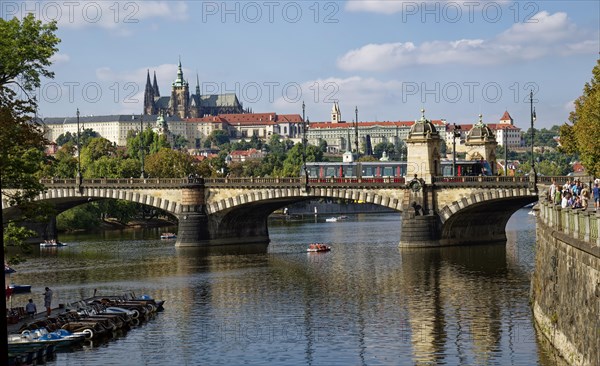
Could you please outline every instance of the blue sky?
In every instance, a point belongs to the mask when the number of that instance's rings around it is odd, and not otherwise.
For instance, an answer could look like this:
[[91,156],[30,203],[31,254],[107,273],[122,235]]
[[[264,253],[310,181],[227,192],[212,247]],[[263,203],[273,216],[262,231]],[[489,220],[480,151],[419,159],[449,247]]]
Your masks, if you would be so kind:
[[3,18],[20,17],[32,10],[41,20],[58,19],[61,43],[52,68],[56,75],[55,80],[46,80],[39,92],[41,116],[73,116],[77,107],[85,115],[141,113],[146,70],[156,71],[161,95],[168,95],[180,56],[191,90],[195,89],[197,72],[203,94],[236,92],[242,103],[256,112],[301,113],[302,100],[306,103],[306,113],[311,121],[328,121],[332,101],[339,101],[343,120],[353,120],[355,105],[359,110],[359,121],[413,120],[420,117],[420,109],[425,107],[427,117],[458,123],[473,123],[483,113],[485,122],[495,123],[507,109],[519,127],[529,127],[528,90],[534,88],[538,127],[548,127],[565,121],[585,82],[589,81],[600,50],[600,1],[429,1],[356,0],[352,1],[208,1],[177,2],[169,1],[1,2],[0,14]]

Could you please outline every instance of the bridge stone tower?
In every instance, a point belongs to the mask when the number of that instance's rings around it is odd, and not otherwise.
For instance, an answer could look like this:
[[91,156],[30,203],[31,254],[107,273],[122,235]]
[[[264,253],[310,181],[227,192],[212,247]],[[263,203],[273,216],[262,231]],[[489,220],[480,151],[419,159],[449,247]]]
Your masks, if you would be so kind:
[[179,224],[176,246],[183,247],[196,246],[209,241],[211,237],[209,231],[205,200],[205,187],[203,178],[190,178],[187,184],[182,187],[182,194],[181,211],[178,216]]
[[496,151],[497,143],[495,135],[487,125],[483,123],[481,114],[480,113],[478,123],[474,125],[472,129],[468,132],[465,144],[469,149],[466,156],[467,160],[475,160],[484,159],[489,163],[492,170],[492,175],[496,175],[497,171],[496,156]]
[[406,140],[407,148],[407,176],[411,176],[416,175],[428,184],[432,183],[432,177],[441,175],[440,160],[440,150],[441,142],[439,134],[435,127],[430,121],[425,118],[425,110],[421,108],[421,119],[416,121],[410,131]]
[[440,219],[433,209],[434,201],[433,177],[441,175],[440,152],[441,140],[438,132],[433,124],[425,118],[425,110],[421,109],[422,117],[413,125],[406,141],[408,151],[407,158],[407,176],[414,176],[411,182],[407,182],[409,189],[405,194],[403,205],[402,225],[400,243],[400,247],[423,247],[439,245],[439,241],[441,230]]

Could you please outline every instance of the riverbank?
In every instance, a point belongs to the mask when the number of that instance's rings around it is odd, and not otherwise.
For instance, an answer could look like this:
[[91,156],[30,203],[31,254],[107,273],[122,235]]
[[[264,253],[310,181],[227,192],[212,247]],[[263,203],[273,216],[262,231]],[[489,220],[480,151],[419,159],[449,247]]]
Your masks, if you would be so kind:
[[95,231],[114,230],[120,230],[132,228],[152,228],[163,227],[176,226],[178,222],[157,218],[146,220],[133,220],[125,224],[121,223],[114,219],[106,219],[101,221],[98,226],[93,228],[92,230],[88,229],[81,229],[73,230],[59,231],[59,233],[67,233]]

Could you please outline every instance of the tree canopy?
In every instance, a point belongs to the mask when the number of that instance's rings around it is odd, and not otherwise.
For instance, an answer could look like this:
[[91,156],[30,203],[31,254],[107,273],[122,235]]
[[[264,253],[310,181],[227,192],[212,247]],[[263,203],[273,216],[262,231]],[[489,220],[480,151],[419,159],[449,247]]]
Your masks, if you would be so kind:
[[569,153],[579,153],[581,161],[589,173],[595,176],[600,176],[600,60],[599,58],[592,72],[593,76],[590,82],[585,84],[583,90],[583,94],[574,102],[575,110],[571,112],[569,119],[570,124],[566,123],[560,127],[560,140],[563,150]]
[[[43,188],[37,178],[39,170],[47,160],[44,155],[44,148],[47,142],[43,136],[43,132],[35,116],[37,105],[33,91],[41,85],[41,77],[52,78],[54,74],[46,68],[51,65],[51,58],[58,50],[57,46],[60,40],[55,34],[57,29],[55,21],[44,25],[31,14],[20,20],[16,18],[9,20],[0,19],[0,188],[5,187],[18,188],[19,192],[8,197],[11,202],[20,204],[23,215],[30,218],[38,217],[45,211],[29,203]],[[3,233],[3,243],[19,244],[23,242],[26,232],[10,225]]]

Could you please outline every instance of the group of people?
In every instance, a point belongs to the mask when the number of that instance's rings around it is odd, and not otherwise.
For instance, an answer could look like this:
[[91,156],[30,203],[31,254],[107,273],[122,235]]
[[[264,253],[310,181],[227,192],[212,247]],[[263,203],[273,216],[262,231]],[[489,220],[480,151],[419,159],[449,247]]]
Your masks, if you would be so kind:
[[[53,293],[51,289],[49,287],[45,287],[45,291],[43,295],[44,297],[44,305],[46,309],[46,313],[48,317],[51,315],[51,305]],[[37,312],[37,307],[33,301],[33,299],[29,299],[28,302],[25,307],[25,310],[29,316],[33,318]]]
[[548,199],[563,208],[570,208],[587,210],[589,206],[589,201],[592,200],[596,213],[600,208],[600,179],[595,180],[591,187],[578,179],[572,180],[574,181],[568,180],[563,186],[559,185],[553,180],[548,192]]

